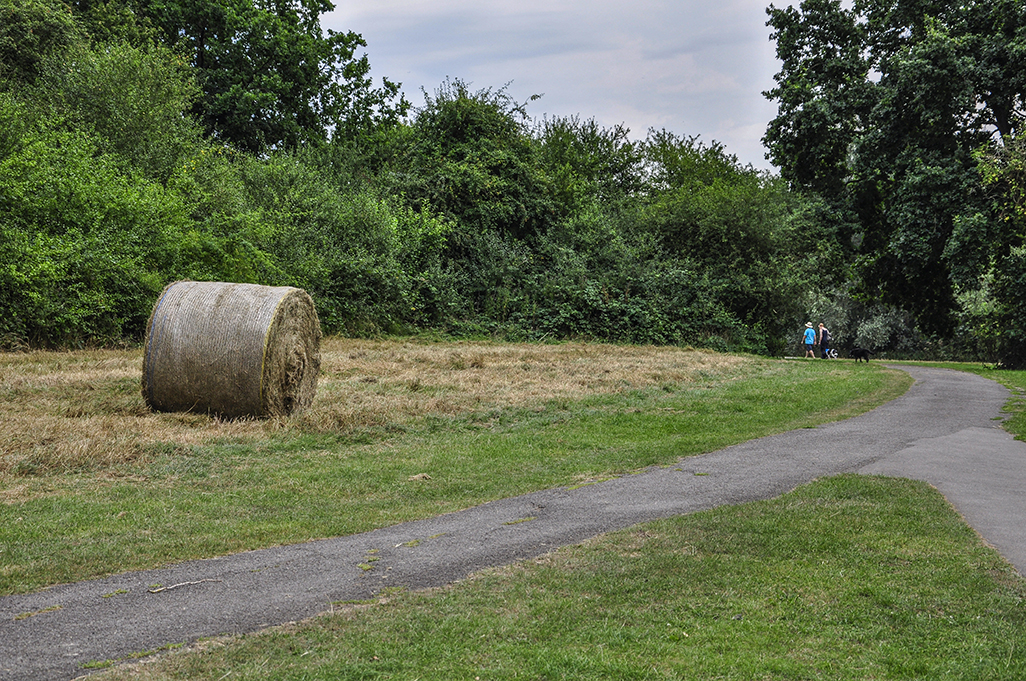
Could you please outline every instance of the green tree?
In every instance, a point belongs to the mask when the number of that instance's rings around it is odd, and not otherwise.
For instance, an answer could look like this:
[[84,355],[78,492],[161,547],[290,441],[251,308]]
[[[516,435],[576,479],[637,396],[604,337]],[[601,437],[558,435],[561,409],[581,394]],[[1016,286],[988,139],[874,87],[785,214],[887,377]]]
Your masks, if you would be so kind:
[[68,7],[56,0],[0,0],[0,79],[21,84],[32,84],[40,74],[46,61],[52,57],[59,56],[83,39],[81,30]]
[[[1026,7],[1020,0],[857,0],[850,10],[840,0],[804,0],[798,8],[768,9],[782,69],[776,78],[778,86],[765,94],[779,103],[779,115],[769,126],[765,139],[770,157],[793,186],[820,193],[838,209],[839,214],[852,216],[843,236],[853,247],[861,295],[913,311],[926,333],[950,334],[959,286],[977,279],[986,262],[964,246],[971,225],[978,228],[992,218],[981,190],[973,152],[992,136],[1009,137],[1023,125],[1026,92]],[[972,238],[986,237],[974,228]]]
[[378,125],[395,124],[406,112],[409,103],[399,94],[399,85],[384,78],[380,88],[373,87],[368,58],[355,53],[367,44],[358,33],[322,32],[319,16],[335,7],[329,0],[232,0],[214,3],[203,0],[128,0],[132,9],[155,27],[158,39],[188,55],[203,93],[193,109],[210,135],[250,152],[328,140],[332,135],[351,136]]
[[457,79],[442,84],[433,96],[425,93],[426,104],[417,110],[408,135],[389,169],[393,190],[404,195],[414,208],[427,203],[435,212],[456,220],[460,225],[474,232],[496,232],[505,237],[523,239],[543,231],[556,215],[549,178],[541,169],[524,106],[516,103],[504,89],[471,91],[466,83]]
[[989,254],[994,265],[994,298],[996,303],[995,318],[1002,362],[1007,366],[1020,367],[1026,365],[1026,298],[1026,142],[1024,137],[1007,137],[1003,145],[993,145],[979,154],[981,176],[989,197],[993,200],[997,219]]
[[131,167],[149,177],[166,183],[183,158],[199,146],[201,130],[187,112],[199,95],[191,70],[181,57],[160,46],[136,47],[117,42],[96,45],[70,51],[65,63],[51,69],[38,83],[49,108],[67,115],[69,125],[92,133],[101,153],[117,154]]
[[0,333],[37,345],[75,345],[85,342],[116,342],[141,335],[154,297],[169,277],[186,273],[188,225],[182,203],[158,184],[124,175],[113,155],[101,155],[87,134],[64,130],[61,120],[37,120],[31,127],[10,123],[24,115],[24,109],[6,94],[0,93],[0,129],[16,131],[17,140],[0,146],[0,317]]
[[583,120],[578,116],[565,117],[545,118],[536,128],[533,133],[538,142],[540,153],[539,161],[552,179],[555,195],[563,211],[569,213],[585,210],[592,202],[598,202],[609,208],[638,194],[644,184],[643,157],[640,143],[629,138],[629,129],[622,125],[604,128],[593,119]]
[[441,267],[444,278],[459,291],[461,314],[465,319],[482,315],[492,321],[506,319],[522,273],[531,270],[531,244],[560,218],[560,207],[554,199],[551,179],[542,166],[525,106],[514,101],[503,88],[472,91],[467,83],[457,79],[445,81],[432,95],[425,92],[425,105],[416,110],[412,122],[392,138],[392,155],[382,174],[382,192],[400,196],[412,211],[424,209],[455,226],[446,241],[445,257]]
[[718,301],[737,319],[773,339],[786,334],[786,326],[792,322],[802,292],[810,286],[825,287],[833,284],[838,273],[831,258],[836,252],[835,241],[828,222],[821,219],[811,203],[789,190],[782,182],[749,166],[743,166],[718,144],[705,145],[695,137],[681,137],[668,132],[652,130],[644,143],[649,196],[639,218],[642,227],[656,235],[667,254],[696,264],[714,290]]
[[124,0],[65,0],[63,4],[72,10],[78,22],[93,43],[128,43],[135,46],[146,46],[155,41],[155,31],[146,19],[137,15],[131,6]]

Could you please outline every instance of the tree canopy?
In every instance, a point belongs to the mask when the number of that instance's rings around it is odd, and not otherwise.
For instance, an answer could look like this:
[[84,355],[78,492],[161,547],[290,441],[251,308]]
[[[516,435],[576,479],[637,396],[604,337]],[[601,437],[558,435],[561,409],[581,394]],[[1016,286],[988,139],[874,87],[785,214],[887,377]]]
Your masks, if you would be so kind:
[[765,94],[780,107],[764,138],[770,157],[794,187],[815,192],[832,202],[847,219],[847,231],[861,294],[914,311],[923,330],[943,335],[952,333],[957,293],[972,286],[993,262],[993,253],[973,247],[993,223],[991,208],[981,189],[975,151],[989,142],[999,146],[1021,131],[1026,120],[1026,6],[1019,0],[856,0],[849,10],[838,0],[804,0],[799,7],[769,8],[769,20],[783,69],[776,75],[777,86]]
[[584,338],[643,343],[672,343],[781,355],[809,318],[826,321],[842,349],[856,343],[905,356],[1000,358],[1008,364],[1026,363],[1026,229],[1023,215],[1024,21],[1022,2],[805,0],[800,7],[768,10],[783,68],[770,95],[781,106],[765,137],[780,176],[743,165],[716,141],[654,128],[643,136],[581,116],[532,118],[534,100],[515,102],[504,87],[475,89],[459,78],[449,78],[413,109],[386,78],[375,86],[360,34],[321,31],[327,0],[183,0],[0,0],[0,348],[137,342],[156,294],[174,278],[210,279],[305,287],[314,298],[326,333],[364,334],[422,331],[516,339]]
[[335,7],[329,0],[227,0],[219,3],[200,0],[77,0],[71,4],[96,40],[155,40],[185,56],[192,67],[201,92],[192,109],[209,135],[252,153],[270,148],[296,148],[299,144],[327,141],[332,135],[351,136],[378,124],[396,124],[410,106],[399,92],[399,85],[383,77],[380,88],[373,85],[368,57],[357,50],[367,47],[363,37],[354,32],[322,31],[319,17]]
[[45,0],[0,0],[0,78],[19,84],[32,84],[40,74],[47,60],[64,52],[83,38],[82,29],[70,10],[63,5]]

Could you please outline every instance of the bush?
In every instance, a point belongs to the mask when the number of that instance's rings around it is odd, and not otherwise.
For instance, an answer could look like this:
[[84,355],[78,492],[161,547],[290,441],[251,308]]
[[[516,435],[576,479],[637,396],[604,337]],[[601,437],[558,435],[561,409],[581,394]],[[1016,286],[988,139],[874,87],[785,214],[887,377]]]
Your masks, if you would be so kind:
[[396,137],[403,147],[395,151],[395,158],[383,177],[385,191],[403,196],[411,208],[429,207],[432,212],[479,232],[497,232],[505,237],[523,239],[542,232],[555,219],[558,208],[552,198],[551,182],[539,166],[535,145],[529,134],[525,109],[514,102],[503,89],[472,92],[467,84],[459,80],[443,83],[433,96],[425,94],[425,106],[417,110],[408,135]]
[[1021,368],[1026,366],[1026,306],[1023,301],[1026,301],[1026,246],[1016,246],[1011,248],[1008,254],[1000,261],[995,279],[995,296],[998,301],[997,316],[1001,326],[999,331],[1001,364],[1008,368]]
[[158,185],[120,175],[116,164],[109,157],[97,156],[94,144],[81,134],[45,131],[20,140],[20,147],[0,161],[0,203],[5,261],[3,315],[6,331],[39,346],[65,346],[88,342],[109,343],[141,337],[153,299],[180,263],[180,245],[187,222],[184,206]]
[[101,153],[118,155],[132,170],[165,184],[183,159],[199,146],[201,129],[186,113],[200,93],[183,58],[161,48],[142,49],[122,44],[112,44],[72,50],[66,63],[52,65],[40,84],[50,107],[67,115],[76,129],[89,132]]
[[280,153],[264,160],[249,159],[244,165],[245,204],[258,214],[260,227],[254,237],[273,262],[274,283],[302,287],[312,294],[327,332],[367,335],[413,328],[427,321],[438,321],[449,299],[440,259],[453,226],[424,209],[419,211],[379,198],[371,188],[338,186],[337,177],[324,172],[301,154]]

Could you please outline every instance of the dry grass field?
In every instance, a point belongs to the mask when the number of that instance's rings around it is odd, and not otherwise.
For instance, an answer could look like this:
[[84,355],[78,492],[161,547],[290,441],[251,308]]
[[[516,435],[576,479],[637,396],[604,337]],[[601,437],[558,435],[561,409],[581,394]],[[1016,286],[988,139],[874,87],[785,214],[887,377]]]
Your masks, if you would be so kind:
[[322,342],[322,369],[316,401],[308,411],[290,418],[275,420],[224,420],[203,414],[153,413],[146,407],[140,392],[142,350],[100,350],[0,354],[0,500],[12,501],[20,498],[18,478],[87,470],[106,470],[145,458],[155,446],[204,444],[213,441],[262,439],[285,430],[303,432],[352,432],[365,428],[398,425],[429,415],[450,417],[580,399],[586,396],[723,379],[760,360],[686,348],[624,346],[578,343],[548,345],[477,342],[452,343],[328,338]]

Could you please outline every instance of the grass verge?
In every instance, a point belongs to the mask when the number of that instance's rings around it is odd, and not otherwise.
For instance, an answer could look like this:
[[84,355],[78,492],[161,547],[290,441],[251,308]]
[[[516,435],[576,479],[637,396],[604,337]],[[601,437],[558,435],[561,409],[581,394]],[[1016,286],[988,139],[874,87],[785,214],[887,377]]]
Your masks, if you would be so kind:
[[983,545],[939,493],[921,482],[841,475],[815,482],[779,498],[646,524],[555,551],[539,559],[487,571],[441,590],[392,594],[373,604],[351,604],[307,622],[249,635],[203,642],[194,650],[110,671],[96,678],[106,680],[241,679],[765,679],[1026,679],[1026,585],[996,553]]

